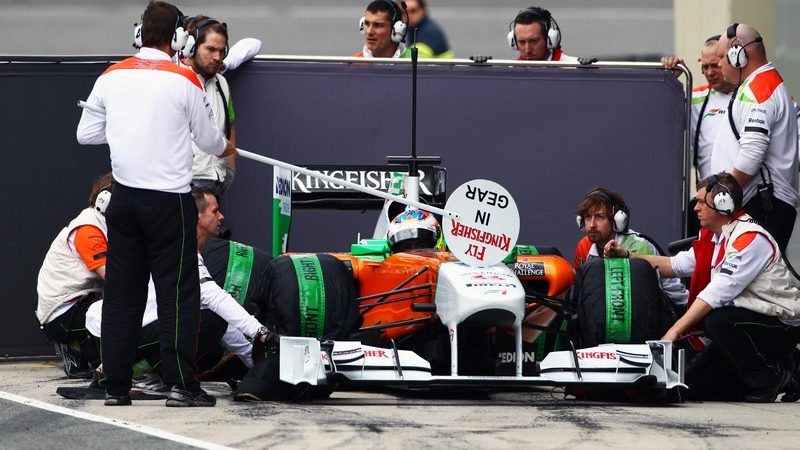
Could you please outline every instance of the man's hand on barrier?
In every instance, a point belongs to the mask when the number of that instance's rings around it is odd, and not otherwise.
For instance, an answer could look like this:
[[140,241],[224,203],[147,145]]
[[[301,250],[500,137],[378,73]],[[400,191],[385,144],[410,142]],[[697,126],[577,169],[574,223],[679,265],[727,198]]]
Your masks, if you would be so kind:
[[578,57],[578,60],[579,64],[584,65],[590,65],[593,63],[598,62],[598,59],[594,57]]
[[680,76],[682,71],[676,67],[680,64],[684,64],[684,62],[681,58],[674,56],[665,56],[661,58],[661,63],[665,69],[671,70],[673,74],[676,78]]

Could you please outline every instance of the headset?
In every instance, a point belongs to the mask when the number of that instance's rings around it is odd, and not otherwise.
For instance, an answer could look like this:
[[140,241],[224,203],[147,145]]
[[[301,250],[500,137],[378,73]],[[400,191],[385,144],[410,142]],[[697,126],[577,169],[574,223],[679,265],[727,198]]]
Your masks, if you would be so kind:
[[[595,190],[586,194],[585,198],[595,197],[599,197],[603,199],[607,205],[611,206],[613,218],[612,223],[612,231],[619,233],[624,233],[628,230],[629,220],[629,212],[627,206],[617,204],[612,197],[602,190]],[[576,222],[579,230],[585,229],[585,223],[584,218],[580,215],[576,215]]]
[[509,31],[507,35],[508,44],[512,49],[517,49],[517,44],[514,27],[523,16],[530,15],[538,19],[541,25],[542,33],[546,38],[547,49],[550,50],[560,47],[561,39],[560,29],[556,21],[549,11],[536,9],[533,6],[519,11],[509,25]]
[[[746,47],[754,43],[762,42],[764,40],[759,36],[754,40],[742,45],[740,39],[738,44],[733,44],[727,53],[728,62],[735,68],[741,70],[748,64],[748,57],[745,48]],[[727,37],[731,42],[738,40],[736,34],[739,23],[733,23],[728,28],[726,32]]]
[[103,190],[98,193],[94,203],[94,209],[104,215],[111,199],[111,193],[110,189],[111,185],[103,186]]
[[[181,53],[183,57],[188,58],[194,57],[199,39],[199,32],[205,27],[220,23],[225,28],[227,28],[226,24],[210,18],[206,18],[199,21],[192,29],[188,30],[188,35],[185,46],[182,48]],[[223,60],[227,55],[229,50],[229,46],[226,39],[226,46],[223,53]]]
[[[185,47],[189,34],[185,29],[185,25],[187,21],[186,17],[175,5],[169,5],[173,7],[177,15],[177,18],[174,32],[170,44],[173,51],[180,51]],[[142,34],[143,23],[134,23],[134,40],[133,47],[139,49],[143,47]]]
[[[405,37],[407,29],[407,24],[402,19],[402,14],[398,5],[392,0],[374,0],[380,3],[388,4],[392,11],[392,16],[390,20],[392,24],[391,41],[395,43],[401,43]],[[365,23],[366,17],[363,15],[359,22],[359,32],[364,35],[365,29]]]
[[[729,188],[721,182],[716,174],[713,174],[706,179],[707,185],[704,202],[720,214],[732,216],[735,210],[735,202]],[[721,187],[721,191],[714,195],[712,200],[712,204],[708,204],[707,197],[717,185]]]

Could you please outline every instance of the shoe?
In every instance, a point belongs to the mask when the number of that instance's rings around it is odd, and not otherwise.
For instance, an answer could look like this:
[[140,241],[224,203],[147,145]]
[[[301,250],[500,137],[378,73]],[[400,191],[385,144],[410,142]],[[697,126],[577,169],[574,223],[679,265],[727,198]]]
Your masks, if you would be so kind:
[[113,395],[106,392],[104,406],[127,406],[132,404],[130,396],[126,394],[124,395]]
[[770,403],[774,402],[780,393],[785,392],[785,388],[789,385],[792,378],[793,371],[785,368],[781,370],[779,381],[776,385],[764,388],[751,390],[745,397],[745,402],[752,403]]
[[781,398],[781,402],[795,402],[800,400],[800,369],[795,367],[788,382],[785,387],[785,393]]
[[173,386],[168,395],[165,405],[168,407],[213,407],[216,403],[216,399],[201,389],[197,392],[193,392]]
[[83,361],[79,350],[73,350],[68,344],[62,343],[54,343],[57,356],[61,359],[63,369],[67,377],[73,379],[91,379],[93,376],[92,370],[89,368],[87,363]]
[[143,375],[132,379],[132,385],[131,389],[139,392],[143,394],[156,395],[163,395],[170,391],[164,385],[160,376],[157,373],[149,372]]

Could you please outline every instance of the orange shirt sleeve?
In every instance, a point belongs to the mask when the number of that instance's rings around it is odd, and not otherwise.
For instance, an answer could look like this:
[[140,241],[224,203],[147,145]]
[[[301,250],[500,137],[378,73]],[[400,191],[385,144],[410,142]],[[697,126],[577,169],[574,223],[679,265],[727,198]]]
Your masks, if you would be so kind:
[[107,239],[101,230],[95,226],[91,225],[82,225],[75,230],[75,234],[74,245],[83,262],[90,271],[106,265]]
[[576,270],[587,261],[588,255],[590,251],[593,244],[588,238],[589,237],[584,236],[577,245],[573,262],[573,266]]

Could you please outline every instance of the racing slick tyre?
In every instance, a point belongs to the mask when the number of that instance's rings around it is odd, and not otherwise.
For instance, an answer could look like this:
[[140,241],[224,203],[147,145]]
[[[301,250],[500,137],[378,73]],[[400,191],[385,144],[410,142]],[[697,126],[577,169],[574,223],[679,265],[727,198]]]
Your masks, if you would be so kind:
[[290,336],[317,337],[319,339],[343,339],[359,328],[362,322],[352,274],[342,261],[329,254],[301,254],[280,256],[274,259],[267,269],[266,279],[267,291],[265,307],[265,324],[274,326],[279,334]]
[[648,262],[638,259],[607,258],[589,261],[577,270],[571,298],[577,307],[577,318],[580,337],[580,347],[587,348],[606,343],[643,343],[647,340],[656,340],[661,338],[674,321],[674,316],[661,287],[655,271]]

